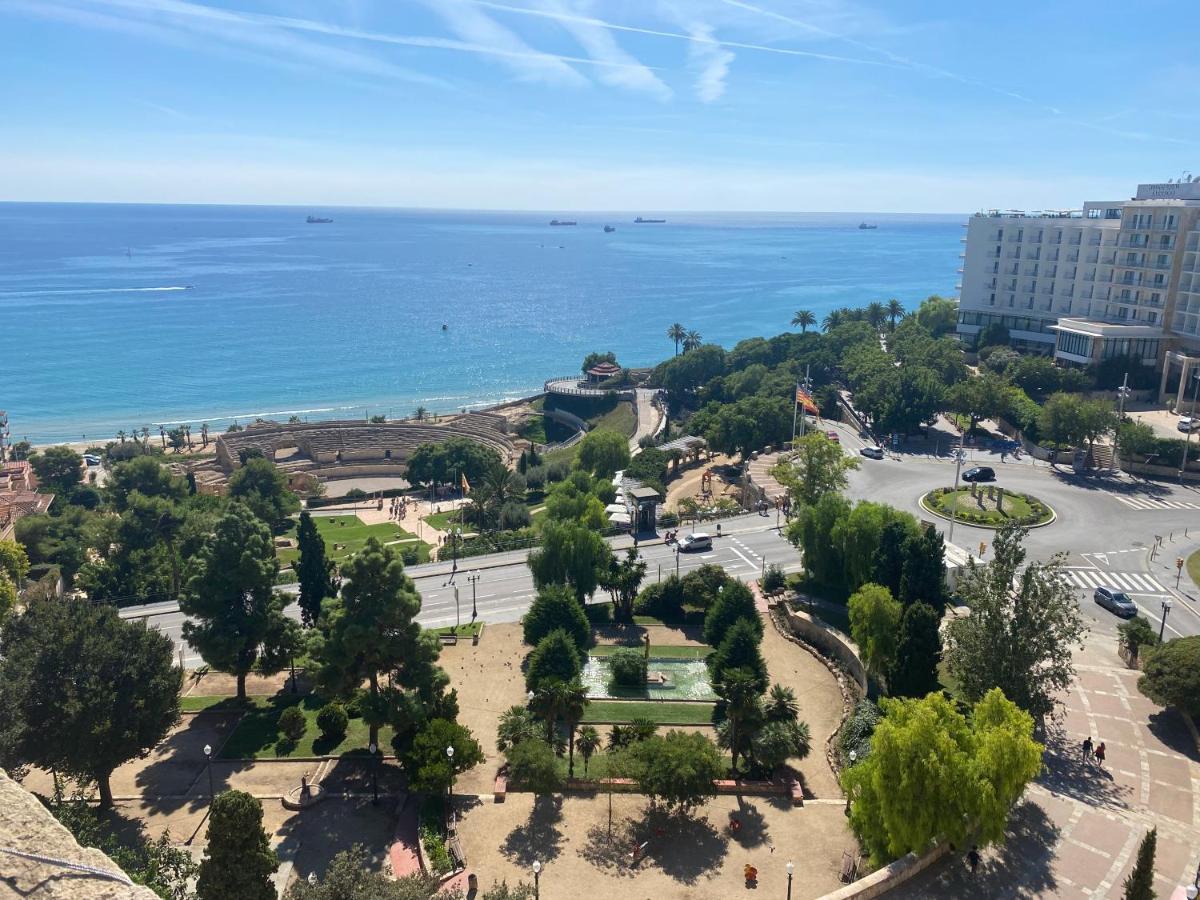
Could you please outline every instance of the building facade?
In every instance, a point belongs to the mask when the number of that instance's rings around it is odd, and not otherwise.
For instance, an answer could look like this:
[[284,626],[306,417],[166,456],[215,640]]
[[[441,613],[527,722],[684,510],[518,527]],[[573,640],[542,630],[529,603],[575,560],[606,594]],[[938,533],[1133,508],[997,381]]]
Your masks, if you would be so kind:
[[1200,368],[1200,179],[1141,185],[1130,200],[1086,202],[1081,210],[1028,212],[992,210],[976,214],[967,222],[957,332],[966,344],[991,322],[1007,326],[1013,347],[1053,356],[1060,364],[1086,366],[1114,356],[1131,356],[1162,371],[1161,394],[1178,394]]

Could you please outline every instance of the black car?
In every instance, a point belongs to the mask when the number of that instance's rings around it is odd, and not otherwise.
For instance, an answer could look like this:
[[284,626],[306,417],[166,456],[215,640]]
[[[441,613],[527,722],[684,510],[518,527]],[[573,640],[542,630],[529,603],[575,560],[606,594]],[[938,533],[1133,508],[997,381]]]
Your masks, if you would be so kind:
[[1094,601],[1115,614],[1124,618],[1133,618],[1137,613],[1137,608],[1128,595],[1116,588],[1101,586],[1094,591]]
[[995,480],[995,471],[990,467],[973,467],[963,472],[961,477],[964,481],[973,482],[986,482]]

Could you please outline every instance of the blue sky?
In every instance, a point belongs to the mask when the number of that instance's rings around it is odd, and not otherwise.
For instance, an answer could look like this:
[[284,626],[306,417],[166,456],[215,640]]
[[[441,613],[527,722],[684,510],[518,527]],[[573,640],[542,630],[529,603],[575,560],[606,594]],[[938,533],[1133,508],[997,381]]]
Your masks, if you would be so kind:
[[1200,3],[1146,1],[1117,8],[1087,0],[987,3],[944,0],[881,4],[818,0],[133,0],[0,0],[0,199],[327,204],[531,209],[968,211],[983,207],[1064,207],[1131,194],[1135,183],[1200,172],[1200,69],[1193,36],[1200,31]]

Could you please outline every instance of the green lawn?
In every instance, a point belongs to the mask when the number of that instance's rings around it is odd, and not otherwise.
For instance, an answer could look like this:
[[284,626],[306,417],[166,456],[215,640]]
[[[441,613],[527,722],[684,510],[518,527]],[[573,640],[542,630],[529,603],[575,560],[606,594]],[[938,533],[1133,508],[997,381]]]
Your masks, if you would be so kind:
[[[677,659],[704,659],[713,649],[706,645],[694,646],[658,645],[650,644],[650,658]],[[632,647],[640,651],[643,649],[642,645],[629,645],[601,644],[588,649],[588,654],[592,656],[609,656],[622,647]]]
[[599,700],[588,703],[582,722],[586,723],[609,722],[626,723],[636,718],[645,718],[664,725],[712,725],[713,703],[676,703],[661,701],[619,701]]
[[1189,556],[1187,560],[1186,567],[1188,575],[1197,586],[1200,586],[1200,549]]
[[454,626],[449,626],[433,629],[434,633],[441,635],[450,635],[454,634],[461,638],[469,638],[483,630],[484,622],[481,620],[477,620],[472,624],[469,620],[469,608],[465,617],[466,621],[456,630]]
[[635,411],[631,402],[621,401],[610,411],[591,420],[594,428],[604,428],[613,430],[628,436],[632,436],[636,429],[637,424]]
[[[315,695],[282,693],[271,697],[251,697],[242,718],[219,754],[225,759],[284,758],[322,756],[337,756],[367,751],[369,730],[362,718],[350,718],[346,736],[335,745],[323,738],[316,724],[317,713],[325,703]],[[292,748],[280,743],[281,736],[278,730],[278,719],[283,710],[297,704],[304,714],[308,724],[305,733]],[[182,708],[194,710],[228,707],[236,708],[234,699],[226,697],[185,697]],[[380,745],[386,749],[390,746],[393,731],[385,727],[380,732]]]
[[[439,513],[432,514],[424,517],[423,522],[440,531],[449,531],[452,526],[460,525],[461,515],[457,509]],[[465,530],[471,530],[468,526],[463,526]]]
[[[420,562],[428,562],[430,545],[418,540],[415,535],[393,523],[365,524],[356,516],[329,516],[313,515],[314,524],[325,541],[327,557],[336,562],[342,562],[363,549],[368,538],[373,537],[386,544],[391,544],[398,550],[407,547],[416,547],[420,555]],[[294,563],[300,557],[297,549],[281,549],[276,553],[282,565]],[[295,524],[285,534],[295,540]]]
[[930,492],[923,500],[933,509],[948,517],[953,513],[956,520],[968,523],[996,527],[1015,520],[1037,525],[1048,520],[1052,514],[1048,506],[1034,497],[1006,491],[1003,502],[1004,508],[1002,512],[996,510],[993,502],[986,501],[983,509],[971,494],[969,488],[960,488],[956,495],[952,490]]

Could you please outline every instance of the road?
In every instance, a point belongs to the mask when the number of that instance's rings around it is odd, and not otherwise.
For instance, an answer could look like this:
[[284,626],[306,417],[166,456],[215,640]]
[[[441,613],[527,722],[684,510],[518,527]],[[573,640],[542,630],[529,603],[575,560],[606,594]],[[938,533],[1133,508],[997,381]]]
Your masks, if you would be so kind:
[[[493,623],[518,621],[534,599],[534,587],[526,562],[527,550],[465,559],[452,579],[451,563],[434,563],[409,567],[407,571],[423,600],[418,620],[424,627],[442,627],[470,621],[472,606],[472,584],[468,576],[478,574],[474,587],[475,600],[480,620]],[[777,531],[774,511],[770,517],[755,515],[742,516],[722,522],[722,537],[715,538],[712,552],[679,554],[660,540],[641,543],[639,550],[647,565],[646,584],[677,571],[683,574],[706,563],[719,564],[732,575],[746,581],[759,577],[765,566],[779,563],[787,573],[801,570],[800,554]],[[123,619],[142,619],[171,637],[187,669],[201,665],[200,657],[181,637],[185,617],[174,602],[122,608]],[[627,535],[609,541],[619,551],[633,544]],[[298,620],[299,606],[293,602],[285,612]],[[595,602],[606,602],[607,596],[602,590],[596,594]],[[295,595],[298,586],[288,585],[280,589]],[[716,526],[706,526],[714,536]]]
[[[971,465],[989,465],[997,471],[996,485],[1041,497],[1058,515],[1052,524],[1031,530],[1025,543],[1030,559],[1044,561],[1059,553],[1066,554],[1067,576],[1091,625],[1097,632],[1114,634],[1120,621],[1092,601],[1093,589],[1101,584],[1125,590],[1148,618],[1158,626],[1162,616],[1161,601],[1171,599],[1172,607],[1166,619],[1165,638],[1200,634],[1200,592],[1184,573],[1177,590],[1175,560],[1200,548],[1200,489],[1159,482],[1146,482],[1123,473],[1083,476],[1024,456],[1018,461],[1001,461],[998,454],[984,449],[968,449],[964,470]],[[919,497],[935,487],[954,485],[955,463],[947,456],[890,454],[881,461],[860,457],[861,467],[849,476],[848,496],[885,503],[910,512],[949,531],[949,523],[933,517],[919,506]],[[980,543],[991,544],[993,531],[956,523],[952,543],[976,553]],[[843,445],[856,454],[864,441],[844,426],[840,430]],[[1154,559],[1149,558],[1158,538],[1162,541]]]

